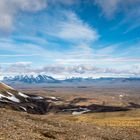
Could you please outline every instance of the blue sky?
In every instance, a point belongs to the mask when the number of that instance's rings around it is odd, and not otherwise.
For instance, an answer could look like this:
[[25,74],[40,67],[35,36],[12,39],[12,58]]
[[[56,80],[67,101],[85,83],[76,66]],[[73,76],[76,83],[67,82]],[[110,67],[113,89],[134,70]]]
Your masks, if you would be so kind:
[[8,75],[27,74],[44,74],[51,75],[58,78],[73,77],[71,76],[82,77],[127,77],[131,76],[140,77],[140,1],[138,0],[79,0],[19,0],[0,0],[0,63],[2,76]]

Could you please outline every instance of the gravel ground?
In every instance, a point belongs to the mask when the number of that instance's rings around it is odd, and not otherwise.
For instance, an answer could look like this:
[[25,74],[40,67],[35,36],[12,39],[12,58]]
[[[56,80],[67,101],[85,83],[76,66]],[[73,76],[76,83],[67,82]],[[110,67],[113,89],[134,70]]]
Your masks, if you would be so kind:
[[52,139],[61,140],[140,140],[140,127],[137,126],[133,127],[120,127],[102,126],[91,124],[90,123],[71,121],[59,116],[51,114],[47,115],[33,115],[21,112],[14,111],[0,108],[0,140],[54,140]]

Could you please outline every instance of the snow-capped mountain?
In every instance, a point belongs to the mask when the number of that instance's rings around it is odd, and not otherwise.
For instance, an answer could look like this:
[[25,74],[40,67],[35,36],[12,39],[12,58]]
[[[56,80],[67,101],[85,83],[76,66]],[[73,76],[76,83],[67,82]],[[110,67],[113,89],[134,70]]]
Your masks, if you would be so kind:
[[69,78],[62,81],[67,82],[102,82],[106,83],[111,82],[109,83],[116,82],[140,82],[140,78],[133,77],[123,78],[124,77],[120,78],[122,77],[117,78],[109,77],[105,77],[97,78],[95,79],[91,77],[87,78],[77,77],[71,77],[73,78]]
[[88,81],[92,81],[96,80],[92,78],[88,78],[76,77],[71,77],[73,78],[68,78],[62,81],[67,82],[82,82]]
[[60,81],[50,76],[44,75],[36,75],[38,76],[30,75],[17,75],[19,76],[11,77],[4,77],[3,81],[6,82],[16,82],[31,83],[56,83],[60,82]]
[[119,83],[117,84],[126,83],[138,83],[140,82],[140,78],[132,77],[125,78],[121,77],[116,78],[110,77],[105,77],[97,78],[95,79],[91,77],[85,78],[81,77],[77,77],[67,78],[63,80],[59,80],[50,76],[44,75],[36,75],[38,76],[30,75],[17,75],[19,76],[11,77],[4,77],[2,81],[2,82],[7,83],[11,85],[14,83],[19,83],[19,82],[23,83],[32,84],[36,84],[53,83],[63,83],[61,84],[66,83],[87,83],[106,84],[110,84]]

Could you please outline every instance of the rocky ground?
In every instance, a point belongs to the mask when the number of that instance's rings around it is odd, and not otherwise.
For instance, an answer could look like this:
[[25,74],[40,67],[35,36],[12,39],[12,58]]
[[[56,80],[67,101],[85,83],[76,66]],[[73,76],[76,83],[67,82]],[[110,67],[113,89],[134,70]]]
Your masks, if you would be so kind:
[[53,139],[62,140],[140,140],[140,120],[139,115],[138,113],[134,119],[132,115],[129,119],[129,117],[119,117],[116,121],[113,117],[113,116],[106,120],[106,119],[101,118],[99,114],[97,115],[89,115],[90,117],[86,115],[75,116],[67,115],[54,114],[40,115],[35,115],[4,109],[0,108],[0,139],[3,140],[49,140]]
[[[115,89],[97,89],[91,88],[93,89],[88,88],[84,89],[70,88],[57,88],[37,89],[19,89],[22,93],[33,94],[45,97],[46,98],[50,96],[54,96],[61,100],[55,103],[56,104],[52,103],[53,107],[52,111],[50,111],[44,115],[30,114],[27,112],[17,111],[11,110],[10,108],[6,108],[0,107],[0,140],[54,140],[52,139],[61,140],[140,140],[140,111],[139,100],[140,102],[139,90],[124,89],[113,90]],[[98,113],[92,112],[87,112],[84,114],[72,115],[71,111],[58,112],[58,107],[69,105],[72,104],[78,106],[87,106],[94,105],[98,111]],[[112,105],[114,110],[115,107],[123,107],[123,108],[127,106],[130,110],[120,111],[118,110],[112,111]],[[98,108],[103,109],[99,111]],[[108,108],[110,111],[109,113]]]

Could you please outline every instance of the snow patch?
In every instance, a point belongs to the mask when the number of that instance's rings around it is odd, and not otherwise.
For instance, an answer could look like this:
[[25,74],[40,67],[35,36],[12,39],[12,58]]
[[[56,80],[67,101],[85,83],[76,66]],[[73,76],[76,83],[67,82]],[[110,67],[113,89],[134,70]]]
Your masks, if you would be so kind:
[[44,98],[40,96],[35,96],[37,97],[30,97],[31,99],[35,99],[39,100],[44,99]]
[[20,103],[20,100],[14,96],[14,95],[9,92],[6,92],[10,95],[12,96],[5,96],[1,94],[0,93],[0,98],[5,98],[14,102]]
[[24,110],[26,113],[27,111],[27,109],[25,107],[21,106],[19,107]]
[[25,98],[28,98],[29,96],[20,92],[18,92],[19,95]]
[[20,100],[14,96],[14,95],[9,92],[6,92],[12,96],[7,96],[6,98],[13,101],[14,102],[16,102],[20,103]]
[[72,115],[80,115],[87,112],[92,111],[86,108],[81,108],[80,107],[81,111],[76,111],[72,112]]

